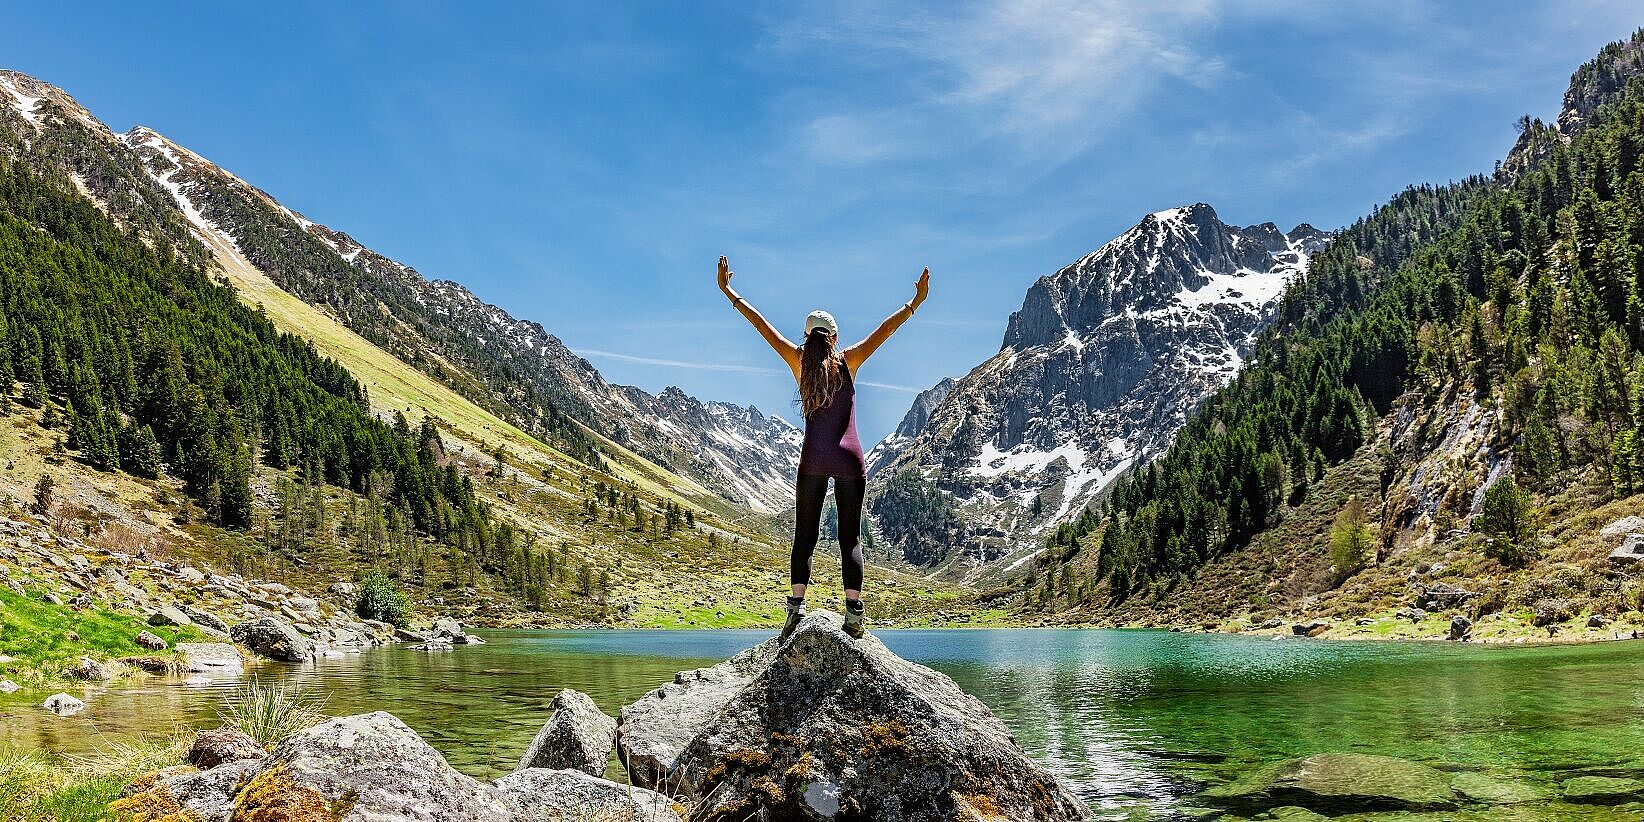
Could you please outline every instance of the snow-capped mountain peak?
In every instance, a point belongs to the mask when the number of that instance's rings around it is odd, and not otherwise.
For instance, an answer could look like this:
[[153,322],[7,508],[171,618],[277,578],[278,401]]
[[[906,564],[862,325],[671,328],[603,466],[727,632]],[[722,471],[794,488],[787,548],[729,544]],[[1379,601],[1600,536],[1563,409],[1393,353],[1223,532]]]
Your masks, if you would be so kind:
[[[1305,223],[1285,233],[1269,222],[1241,228],[1223,223],[1210,205],[1197,203],[1148,213],[1137,224],[1065,268],[1037,280],[1010,319],[1000,352],[944,391],[925,409],[917,401],[909,417],[921,416],[915,431],[894,433],[874,451],[870,512],[900,510],[879,502],[893,475],[913,469],[948,497],[962,525],[947,545],[902,546],[908,556],[956,560],[967,576],[1007,567],[1039,550],[1045,529],[1085,506],[1123,472],[1161,452],[1197,402],[1236,375],[1258,333],[1267,325],[1287,284],[1301,273],[1329,236]],[[893,523],[880,522],[882,533],[905,533]]]

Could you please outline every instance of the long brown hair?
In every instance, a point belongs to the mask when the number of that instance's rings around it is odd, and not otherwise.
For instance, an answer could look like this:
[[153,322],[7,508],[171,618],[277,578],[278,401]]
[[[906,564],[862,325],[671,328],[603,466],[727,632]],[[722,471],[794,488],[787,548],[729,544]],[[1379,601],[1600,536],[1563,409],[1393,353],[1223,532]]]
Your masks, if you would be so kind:
[[835,353],[834,340],[826,329],[817,328],[807,335],[802,351],[802,365],[799,383],[800,403],[806,418],[827,404],[842,386],[845,380],[843,356]]

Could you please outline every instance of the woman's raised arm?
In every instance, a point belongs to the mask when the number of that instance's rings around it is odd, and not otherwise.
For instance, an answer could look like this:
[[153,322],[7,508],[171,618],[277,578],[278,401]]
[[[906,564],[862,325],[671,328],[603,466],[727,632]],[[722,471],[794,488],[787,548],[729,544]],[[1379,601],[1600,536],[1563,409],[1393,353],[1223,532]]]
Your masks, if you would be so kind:
[[800,375],[802,363],[798,346],[787,339],[744,299],[730,287],[730,280],[735,274],[730,270],[727,257],[721,256],[718,262],[717,280],[720,290],[730,299],[733,304],[789,366],[797,382]]
[[925,299],[928,293],[929,270],[926,266],[915,285],[916,291],[915,297],[887,318],[867,338],[841,351],[853,375],[859,366],[869,358],[914,312]]

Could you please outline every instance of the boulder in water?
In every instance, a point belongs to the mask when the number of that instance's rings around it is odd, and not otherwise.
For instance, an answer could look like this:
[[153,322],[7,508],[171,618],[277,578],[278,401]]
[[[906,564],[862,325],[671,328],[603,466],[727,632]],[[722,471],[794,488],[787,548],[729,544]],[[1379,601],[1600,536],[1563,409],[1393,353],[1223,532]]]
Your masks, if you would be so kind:
[[899,658],[872,636],[854,640],[844,633],[840,616],[821,610],[807,617],[787,641],[769,640],[711,668],[687,672],[623,710],[618,727],[618,751],[634,783],[703,803],[692,818],[706,822],[751,819],[874,819],[889,822],[929,822],[961,818],[1063,820],[1082,819],[1083,805],[1053,774],[1028,758],[999,719],[945,675]]
[[493,785],[516,820],[557,820],[588,819],[603,822],[679,822],[680,817],[672,801],[653,791],[612,782],[576,769],[525,768],[497,780]]
[[234,625],[229,633],[233,640],[268,658],[292,662],[303,662],[313,658],[314,648],[312,641],[303,636],[290,625],[272,617],[265,616],[259,619]]
[[175,649],[182,662],[185,671],[191,673],[240,673],[243,669],[244,663],[239,651],[235,646],[227,643],[192,643],[178,642]]
[[[424,822],[506,822],[514,817],[494,789],[452,769],[441,755],[401,721],[384,711],[329,720],[280,741],[269,757],[258,764],[252,778],[235,800],[234,820],[295,820],[340,818],[345,820],[414,819]],[[333,815],[315,815],[321,809]]]
[[1447,810],[1456,807],[1457,798],[1449,776],[1431,767],[1392,757],[1351,753],[1328,753],[1285,761],[1257,770],[1229,784],[1213,788],[1199,795],[1203,800],[1252,813],[1279,806],[1296,806],[1331,815],[1350,812]]
[[79,712],[84,709],[85,705],[82,701],[66,693],[57,693],[47,698],[41,706],[59,716],[68,716]]
[[555,770],[573,768],[594,776],[603,775],[614,744],[616,722],[601,711],[587,695],[574,690],[560,690],[550,704],[551,716],[539,731],[520,761],[519,769],[546,769]]

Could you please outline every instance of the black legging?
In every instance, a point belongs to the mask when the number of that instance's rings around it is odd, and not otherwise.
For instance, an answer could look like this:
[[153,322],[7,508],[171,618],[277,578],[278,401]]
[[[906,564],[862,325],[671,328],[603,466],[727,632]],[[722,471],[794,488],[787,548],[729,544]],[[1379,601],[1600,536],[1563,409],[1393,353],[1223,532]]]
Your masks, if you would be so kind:
[[[825,476],[800,475],[797,482],[796,495],[796,529],[790,565],[791,584],[809,584],[811,576],[811,560],[819,535],[820,521],[829,478]],[[838,527],[842,561],[843,587],[848,590],[861,590],[863,578],[864,559],[859,542],[861,514],[865,489],[865,478],[834,477],[834,487],[838,516]]]

